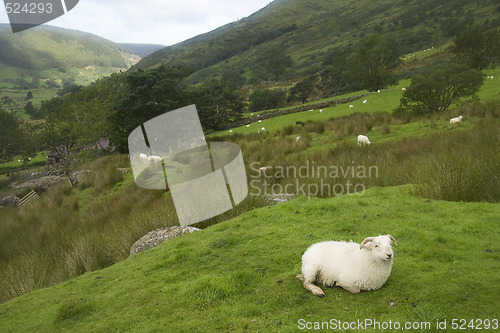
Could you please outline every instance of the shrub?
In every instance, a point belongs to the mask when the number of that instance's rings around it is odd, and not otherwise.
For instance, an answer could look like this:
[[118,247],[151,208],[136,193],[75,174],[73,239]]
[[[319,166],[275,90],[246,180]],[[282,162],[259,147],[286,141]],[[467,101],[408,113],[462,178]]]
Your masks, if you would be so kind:
[[481,72],[463,65],[457,64],[447,64],[439,67],[426,70],[412,78],[410,86],[404,92],[399,106],[395,111],[395,115],[400,115],[405,112],[410,112],[414,114],[422,114],[439,112],[445,110],[453,104],[467,97],[470,97],[476,94],[483,83],[484,78]]

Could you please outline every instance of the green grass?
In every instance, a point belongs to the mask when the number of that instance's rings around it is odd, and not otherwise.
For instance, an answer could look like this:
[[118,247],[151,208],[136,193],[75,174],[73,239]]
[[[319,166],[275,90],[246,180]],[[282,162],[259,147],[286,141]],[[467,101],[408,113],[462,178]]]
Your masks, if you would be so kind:
[[[68,69],[62,72],[57,69],[35,70],[29,70],[8,66],[4,67],[0,67],[0,95],[7,96],[13,99],[19,103],[24,99],[30,90],[34,98],[30,100],[35,107],[39,108],[42,102],[53,98],[63,86],[63,80],[72,82],[76,85],[87,86],[101,78],[105,77],[124,69],[110,67],[96,66],[76,67]],[[39,79],[40,84],[37,88],[21,89],[11,84],[11,80],[22,78],[28,82],[32,82],[34,73]],[[49,80],[56,83],[58,87],[49,88],[46,83]]]
[[[0,305],[0,328],[6,332],[100,332],[107,331],[150,332],[159,331],[182,332],[248,331],[271,332],[290,332],[298,330],[298,321],[319,322],[335,319],[346,321],[372,319],[382,322],[431,322],[433,329],[427,330],[434,333],[436,320],[498,318],[498,293],[499,275],[495,274],[500,258],[498,245],[500,208],[498,204],[478,203],[458,203],[430,200],[413,196],[411,186],[369,189],[364,195],[343,196],[326,199],[300,197],[288,203],[254,210],[236,218],[207,228],[200,232],[174,239],[103,270],[92,272],[52,287],[35,291]],[[392,274],[381,290],[353,295],[338,288],[325,288],[326,298],[319,299],[303,288],[295,276],[300,270],[300,257],[307,247],[316,242],[333,239],[361,241],[365,236],[391,233],[398,241]]]
[[[371,93],[355,101],[331,107],[322,108],[324,112],[320,113],[318,108],[312,108],[314,111],[305,111],[263,120],[259,123],[254,121],[248,128],[246,125],[232,129],[232,135],[240,135],[257,134],[258,130],[264,127],[268,133],[275,133],[288,126],[294,126],[299,122],[323,122],[333,118],[339,118],[348,116],[354,113],[363,113],[370,114],[382,112],[391,113],[399,104],[402,97],[402,88],[410,85],[411,79],[406,79],[398,82],[398,84],[378,93]],[[493,80],[487,78],[477,95],[481,101],[487,101],[500,98],[500,94],[498,91],[498,83],[500,79],[500,67],[484,71],[484,76],[494,76]],[[367,91],[358,91],[351,93],[337,96],[322,100],[320,101],[326,101],[334,99],[338,99],[365,94]],[[211,134],[209,137],[224,135],[228,134],[228,131]],[[453,105],[447,113],[450,117],[455,117],[450,111],[455,109],[457,105]],[[266,110],[268,111],[255,112],[254,116],[265,113],[277,110]],[[305,105],[318,103],[319,101],[305,103]],[[349,105],[354,105],[353,109],[349,109]],[[364,100],[368,100],[366,104],[362,104]],[[284,110],[291,107],[285,107]]]

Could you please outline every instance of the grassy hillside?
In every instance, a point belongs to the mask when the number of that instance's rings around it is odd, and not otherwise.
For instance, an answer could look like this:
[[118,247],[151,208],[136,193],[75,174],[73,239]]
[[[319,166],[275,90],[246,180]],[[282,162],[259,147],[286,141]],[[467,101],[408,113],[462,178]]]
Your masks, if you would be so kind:
[[88,66],[98,66],[120,68],[127,68],[132,63],[127,59],[129,55],[127,51],[109,40],[87,33],[54,27],[44,26],[13,34],[9,25],[3,23],[0,27],[0,42],[2,46],[0,50],[0,59],[5,65],[32,70],[81,68]]
[[[368,114],[381,113],[391,113],[399,104],[402,97],[402,88],[409,86],[411,79],[398,81],[398,84],[378,93],[368,93],[368,91],[357,91],[352,93],[336,96],[323,100],[310,102],[305,104],[308,110],[278,117],[272,117],[273,113],[280,110],[269,110],[261,112],[257,112],[247,116],[253,119],[249,126],[245,125],[230,129],[233,135],[243,135],[256,134],[263,126],[268,133],[274,134],[289,126],[297,126],[297,123],[301,124],[305,124],[309,122],[324,122],[334,118],[340,118],[348,116],[354,113]],[[500,93],[498,89],[500,73],[500,66],[495,69],[483,71],[485,76],[492,76],[495,78],[485,80],[483,85],[478,93],[478,98],[482,101],[488,101],[500,99]],[[362,96],[357,100],[347,103],[329,107],[321,108],[322,112],[315,105],[324,101],[343,99],[349,97]],[[454,108],[450,108],[442,118],[443,120],[459,111]],[[228,135],[228,131],[211,134],[214,136],[224,136]],[[269,119],[259,119],[258,115],[263,118],[268,113]],[[367,99],[366,105],[362,102]],[[353,109],[348,107],[353,104]]]
[[499,8],[497,1],[484,0],[478,1],[466,0],[440,3],[430,0],[423,1],[409,0],[388,1],[384,0],[371,1],[365,0],[356,1],[342,0],[333,2],[328,0],[309,1],[303,0],[275,0],[261,10],[248,17],[222,27],[218,29],[156,52],[141,60],[135,67],[144,68],[154,66],[162,63],[183,65],[195,70],[190,82],[200,82],[210,78],[228,75],[240,75],[250,84],[271,78],[265,67],[266,61],[273,50],[278,48],[291,57],[294,63],[290,69],[288,78],[299,78],[320,71],[334,51],[356,44],[369,34],[377,33],[394,42],[398,46],[400,55],[442,45],[450,41],[459,30],[470,24],[499,24],[498,12]]
[[[367,319],[381,323],[431,325],[415,331],[436,332],[436,322],[447,321],[448,329],[443,331],[451,332],[451,319],[462,318],[469,322],[476,319],[498,319],[498,267],[500,249],[497,244],[500,228],[498,221],[500,210],[498,204],[435,201],[413,196],[411,186],[385,188],[373,188],[364,194],[324,199],[302,197],[285,204],[257,209],[230,220],[168,242],[107,268],[46,289],[38,290],[0,305],[0,329],[4,332],[95,332],[112,331],[145,332],[165,331],[174,332],[203,332],[232,331],[287,332],[298,331],[301,325],[312,325],[316,322],[363,322]],[[333,239],[360,241],[367,236],[390,233],[397,239],[393,271],[382,290],[353,295],[338,288],[325,289],[326,297],[321,300],[304,289],[295,277],[300,270],[301,255],[311,243]],[[368,325],[367,332],[382,331]]]
[[122,70],[126,70],[140,59],[117,44],[103,38],[90,34],[66,29],[44,26],[13,34],[9,25],[0,23],[0,87],[0,93],[4,96],[8,96],[19,102],[19,106],[24,106],[26,94],[31,91],[34,97],[32,101],[37,108],[43,100],[47,100],[53,97],[57,91],[71,85],[87,85],[100,78]]

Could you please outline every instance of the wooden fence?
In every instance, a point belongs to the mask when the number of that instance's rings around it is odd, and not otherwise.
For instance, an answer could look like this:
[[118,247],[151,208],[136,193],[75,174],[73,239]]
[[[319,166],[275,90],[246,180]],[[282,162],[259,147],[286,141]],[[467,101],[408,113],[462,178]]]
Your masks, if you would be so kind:
[[19,207],[22,207],[29,203],[33,199],[39,196],[38,195],[33,189],[31,192],[30,192],[25,196],[21,199],[20,198]]

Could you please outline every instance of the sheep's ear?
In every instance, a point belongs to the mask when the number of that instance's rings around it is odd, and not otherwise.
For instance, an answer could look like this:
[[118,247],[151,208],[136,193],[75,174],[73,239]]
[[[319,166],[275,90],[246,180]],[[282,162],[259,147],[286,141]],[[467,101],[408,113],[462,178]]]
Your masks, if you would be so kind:
[[395,245],[399,245],[398,244],[396,240],[392,235],[389,234],[385,236],[389,237],[395,244]]

